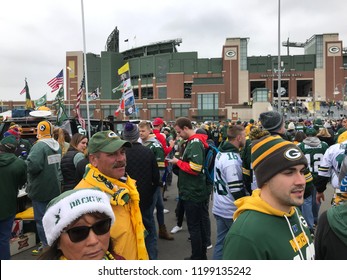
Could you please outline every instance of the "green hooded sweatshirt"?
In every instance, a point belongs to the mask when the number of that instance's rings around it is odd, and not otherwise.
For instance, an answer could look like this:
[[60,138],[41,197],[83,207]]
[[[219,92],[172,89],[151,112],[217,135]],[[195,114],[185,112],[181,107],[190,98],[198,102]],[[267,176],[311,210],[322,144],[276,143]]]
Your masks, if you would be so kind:
[[331,228],[334,232],[347,247],[347,204],[343,204],[335,207],[331,207],[327,212],[327,216],[329,224]]
[[290,213],[283,212],[272,207],[260,197],[260,188],[253,191],[252,196],[246,196],[235,201],[235,204],[238,208],[234,214],[234,222],[225,239],[223,251],[223,259],[238,260],[287,260],[314,259],[314,245],[311,238],[308,226],[300,211],[293,206]]
[[0,153],[0,172],[1,176],[0,185],[0,220],[3,220],[15,215],[17,210],[17,198],[18,190],[26,183],[27,177],[27,167],[25,163],[22,159],[17,158],[14,154],[10,153]]

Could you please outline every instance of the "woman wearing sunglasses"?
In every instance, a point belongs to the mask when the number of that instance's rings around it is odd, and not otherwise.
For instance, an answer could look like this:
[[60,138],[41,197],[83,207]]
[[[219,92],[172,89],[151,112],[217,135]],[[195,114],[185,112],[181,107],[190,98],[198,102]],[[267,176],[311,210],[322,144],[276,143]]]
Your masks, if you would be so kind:
[[109,200],[106,194],[97,189],[80,189],[67,191],[55,198],[48,204],[46,212],[43,218],[43,225],[49,247],[40,257],[40,259],[51,260],[103,260],[124,259],[110,250],[110,226],[114,223],[115,219]]

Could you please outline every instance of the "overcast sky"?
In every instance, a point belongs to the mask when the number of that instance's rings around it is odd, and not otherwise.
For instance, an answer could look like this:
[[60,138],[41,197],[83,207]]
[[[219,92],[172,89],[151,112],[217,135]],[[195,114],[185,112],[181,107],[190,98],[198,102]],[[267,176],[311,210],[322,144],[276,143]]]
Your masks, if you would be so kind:
[[[278,0],[147,0],[129,0],[125,1],[105,0],[84,0],[84,11],[87,51],[98,54],[105,49],[106,39],[116,26],[119,30],[120,42],[120,52],[133,47],[160,41],[181,38],[183,42],[178,48],[180,52],[197,50],[199,58],[208,58],[221,57],[222,46],[228,37],[248,37],[248,56],[271,55],[278,55]],[[65,66],[66,51],[83,51],[81,0],[17,0],[15,1],[1,1],[0,26],[0,100],[24,100],[25,96],[19,94],[24,86],[24,79],[27,78],[32,101],[47,93],[49,101],[55,98],[55,93],[51,93],[47,83],[51,79]],[[281,41],[285,41],[289,37],[290,41],[304,42],[314,34],[339,33],[340,40],[344,41],[344,48],[347,41],[347,28],[346,24],[347,4],[341,0],[281,0]],[[303,49],[291,48],[290,54],[303,54]],[[281,54],[286,54],[286,48],[282,47]],[[123,41],[129,39],[128,43]]]

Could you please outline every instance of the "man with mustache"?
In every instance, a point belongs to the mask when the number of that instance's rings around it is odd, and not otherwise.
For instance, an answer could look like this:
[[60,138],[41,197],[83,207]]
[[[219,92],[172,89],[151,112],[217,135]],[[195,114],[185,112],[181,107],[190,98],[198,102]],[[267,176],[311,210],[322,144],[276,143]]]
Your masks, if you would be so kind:
[[112,225],[110,232],[113,249],[116,254],[130,260],[148,260],[148,255],[145,244],[145,228],[142,221],[142,217],[139,205],[139,195],[136,185],[136,181],[131,178],[125,173],[126,161],[126,156],[125,147],[132,147],[131,143],[120,139],[112,130],[98,132],[90,139],[88,147],[89,157],[89,163],[86,167],[84,177],[75,188],[99,188],[109,196],[111,205],[117,222]]
[[252,142],[251,156],[252,163],[259,189],[255,189],[251,195],[236,200],[234,204],[238,207],[233,216],[234,222],[226,236],[223,251],[223,259],[246,260],[294,260],[314,259],[314,247],[308,226],[298,207],[304,203],[305,179],[304,172],[308,165],[306,157],[298,147],[292,143],[283,139],[278,135],[276,136],[266,136]]

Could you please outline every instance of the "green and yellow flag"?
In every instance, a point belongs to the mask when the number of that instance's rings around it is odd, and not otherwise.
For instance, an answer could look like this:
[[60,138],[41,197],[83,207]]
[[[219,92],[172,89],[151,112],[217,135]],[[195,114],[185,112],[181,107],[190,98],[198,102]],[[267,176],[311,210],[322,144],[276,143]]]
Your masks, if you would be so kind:
[[34,101],[35,107],[36,108],[43,106],[45,106],[47,102],[47,94],[44,95],[40,98],[39,99]]
[[29,91],[27,80],[25,78],[25,84],[26,100],[26,109],[34,109],[34,106],[30,96]]

